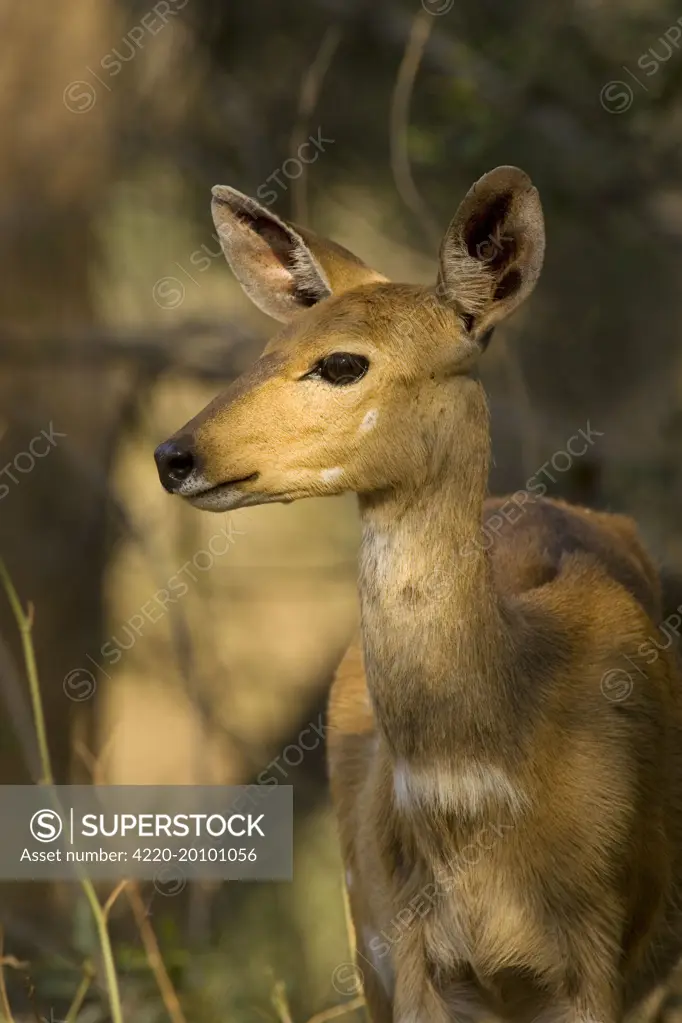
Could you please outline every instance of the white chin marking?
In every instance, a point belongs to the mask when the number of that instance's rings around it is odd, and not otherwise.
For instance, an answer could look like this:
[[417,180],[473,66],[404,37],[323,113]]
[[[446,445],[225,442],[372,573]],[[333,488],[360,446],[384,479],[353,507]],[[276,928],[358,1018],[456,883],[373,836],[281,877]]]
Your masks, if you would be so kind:
[[269,495],[256,491],[245,492],[237,486],[224,485],[196,494],[179,494],[195,507],[199,509],[214,512],[223,512],[246,506],[267,503],[278,499],[278,495]]
[[325,482],[330,482],[339,478],[342,474],[344,470],[340,467],[331,468],[322,470],[320,474],[320,479]]

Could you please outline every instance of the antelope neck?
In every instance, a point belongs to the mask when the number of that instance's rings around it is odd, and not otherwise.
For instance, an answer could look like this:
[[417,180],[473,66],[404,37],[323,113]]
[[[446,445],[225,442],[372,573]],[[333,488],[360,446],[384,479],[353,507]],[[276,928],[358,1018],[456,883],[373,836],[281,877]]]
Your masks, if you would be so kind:
[[506,666],[511,646],[510,623],[494,586],[489,557],[481,538],[483,501],[486,493],[490,448],[487,405],[481,385],[471,379],[443,388],[442,400],[431,403],[422,424],[429,465],[423,485],[358,498],[363,526],[359,581],[363,644],[368,685],[379,728],[395,757],[432,758],[440,745],[479,752],[482,745],[504,741],[509,676]]

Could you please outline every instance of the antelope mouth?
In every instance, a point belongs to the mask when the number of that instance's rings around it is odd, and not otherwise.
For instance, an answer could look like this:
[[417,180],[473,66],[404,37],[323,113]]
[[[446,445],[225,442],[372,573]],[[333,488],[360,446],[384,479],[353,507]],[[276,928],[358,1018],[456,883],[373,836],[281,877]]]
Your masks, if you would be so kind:
[[230,488],[240,484],[252,481],[258,478],[259,474],[257,471],[242,477],[232,479],[216,485],[215,487],[210,488],[211,490],[225,488]]
[[247,475],[218,483],[201,490],[192,492],[182,495],[191,503],[200,508],[211,510],[220,510],[228,506],[236,506],[243,495],[239,493],[238,488],[243,484],[255,481],[259,476],[258,471]]

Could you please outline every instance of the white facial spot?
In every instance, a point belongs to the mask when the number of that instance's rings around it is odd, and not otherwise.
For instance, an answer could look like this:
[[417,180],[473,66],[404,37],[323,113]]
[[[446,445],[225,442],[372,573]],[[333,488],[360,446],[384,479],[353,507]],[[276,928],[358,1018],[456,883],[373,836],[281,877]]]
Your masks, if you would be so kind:
[[398,808],[405,811],[416,805],[438,807],[462,816],[476,816],[490,806],[505,806],[513,812],[519,812],[527,803],[526,797],[506,771],[496,765],[471,761],[462,765],[445,768],[439,765],[413,767],[403,760],[398,760],[394,769],[394,791]]
[[364,417],[360,426],[360,432],[366,432],[372,430],[376,425],[378,418],[378,409],[370,409]]
[[341,467],[336,467],[332,468],[321,470],[320,479],[325,482],[329,482],[334,480],[338,478],[342,474],[343,470]]
[[345,876],[346,880],[346,886],[349,891],[352,886],[352,872],[348,869]]

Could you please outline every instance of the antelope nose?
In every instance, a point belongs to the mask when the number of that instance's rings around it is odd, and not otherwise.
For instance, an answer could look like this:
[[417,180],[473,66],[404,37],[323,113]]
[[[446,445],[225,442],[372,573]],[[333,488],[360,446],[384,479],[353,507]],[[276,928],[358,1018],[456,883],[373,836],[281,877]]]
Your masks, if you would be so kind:
[[179,489],[182,484],[192,473],[196,464],[194,455],[188,445],[171,440],[163,443],[157,447],[154,455],[161,483],[167,491],[173,492]]

